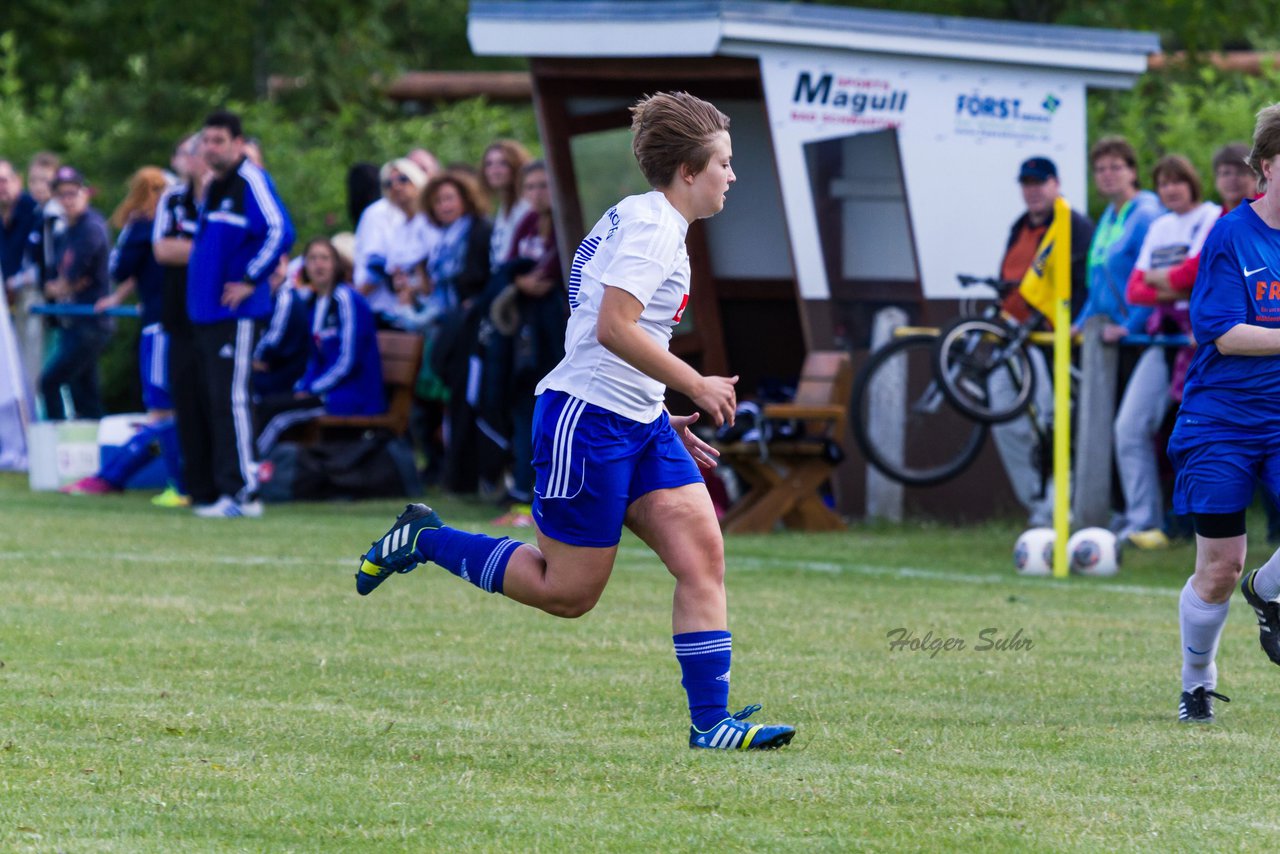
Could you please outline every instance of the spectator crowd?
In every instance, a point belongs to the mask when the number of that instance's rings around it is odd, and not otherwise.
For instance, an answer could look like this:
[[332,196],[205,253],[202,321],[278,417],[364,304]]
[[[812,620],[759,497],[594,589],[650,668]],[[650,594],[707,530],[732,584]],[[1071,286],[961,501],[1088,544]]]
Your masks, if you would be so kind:
[[[455,494],[484,496],[505,506],[511,524],[528,524],[533,481],[531,430],[536,382],[562,359],[568,305],[554,230],[547,168],[516,141],[496,140],[475,164],[442,164],[422,147],[379,164],[356,163],[346,175],[351,232],[309,236],[299,253],[286,203],[278,196],[257,143],[245,136],[238,116],[220,110],[175,146],[168,169],[143,166],[109,220],[92,207],[93,187],[79,171],[45,152],[30,159],[25,182],[14,163],[0,158],[0,267],[26,367],[47,419],[102,416],[97,363],[114,329],[109,310],[136,299],[142,321],[138,359],[147,424],[108,468],[70,487],[71,492],[116,492],[158,448],[170,483],[156,503],[192,507],[202,517],[258,516],[259,466],[290,431],[321,415],[374,415],[387,410],[376,333],[384,328],[418,333],[423,341],[422,369],[416,381],[411,432],[426,484]],[[1245,144],[1227,144],[1212,159],[1217,203],[1207,200],[1203,180],[1186,157],[1168,154],[1151,167],[1149,191],[1133,147],[1122,137],[1106,137],[1093,144],[1088,159],[1096,189],[1107,205],[1096,223],[1072,211],[1073,307],[1077,332],[1092,317],[1102,318],[1102,339],[1112,345],[1134,335],[1189,335],[1188,305],[1202,245],[1218,217],[1259,193]],[[1128,349],[1121,361],[1121,396],[1114,424],[1116,532],[1138,547],[1161,547],[1186,527],[1169,513],[1165,440],[1195,343]],[[996,429],[997,446],[1012,484],[1033,525],[1047,523],[1052,492],[1034,433],[1044,434],[1053,409],[1047,367],[1037,353],[1041,430],[1014,421]],[[1032,156],[1016,173],[1027,210],[1013,223],[999,268],[1001,279],[1018,282],[1030,266],[1051,220],[1059,190],[1057,164]],[[31,310],[41,302],[58,306],[51,320]],[[1005,309],[1021,319],[1028,308],[1013,301]],[[1272,511],[1271,537],[1280,537],[1280,517]]]
[[[1096,224],[1077,211],[1071,213],[1074,332],[1079,333],[1092,317],[1101,325],[1101,340],[1107,344],[1142,344],[1122,349],[1119,361],[1119,402],[1113,425],[1114,464],[1119,488],[1113,499],[1115,512],[1111,527],[1123,541],[1142,549],[1165,548],[1172,538],[1190,538],[1190,520],[1172,514],[1169,488],[1172,472],[1165,449],[1196,343],[1191,329],[1189,307],[1203,245],[1218,219],[1240,204],[1254,200],[1259,194],[1258,179],[1248,161],[1251,149],[1243,143],[1226,143],[1212,157],[1213,185],[1221,204],[1206,200],[1203,179],[1187,157],[1171,153],[1159,159],[1147,174],[1155,191],[1143,189],[1143,175],[1133,146],[1120,136],[1099,138],[1087,155],[1097,192],[1108,202]],[[1052,485],[1047,476],[1048,454],[1034,439],[1051,431],[1052,381],[1042,355],[1032,353],[1037,382],[1037,431],[1023,420],[997,425],[993,433],[1009,479],[1033,526],[1049,524],[1052,514]],[[999,269],[1002,280],[1018,282],[1028,270],[1053,217],[1053,204],[1059,193],[1057,165],[1045,157],[1032,157],[1023,163],[1017,176],[1027,210],[1014,222]],[[1269,539],[1280,540],[1280,515],[1268,497]],[[1029,311],[1016,295],[1004,306],[1010,314],[1022,320]]]
[[141,323],[138,364],[146,422],[105,468],[65,489],[94,495],[121,490],[137,470],[159,454],[169,481],[157,504],[189,507],[206,518],[253,517],[263,512],[258,490],[272,452],[289,434],[322,415],[379,415],[387,410],[377,332],[391,329],[422,336],[423,366],[415,382],[411,433],[426,484],[458,495],[481,495],[503,506],[509,524],[528,524],[533,478],[530,439],[535,383],[561,359],[568,306],[551,214],[547,169],[516,140],[494,140],[476,164],[442,165],[421,147],[381,164],[356,163],[346,176],[351,230],[297,240],[286,202],[277,192],[257,142],[246,136],[237,115],[217,110],[174,148],[168,168],[144,165],[131,178],[125,199],[107,219],[92,206],[96,189],[80,171],[45,152],[31,159],[24,174],[0,153],[0,270],[29,386],[37,391],[44,419],[102,417],[99,364],[123,305],[136,302]]

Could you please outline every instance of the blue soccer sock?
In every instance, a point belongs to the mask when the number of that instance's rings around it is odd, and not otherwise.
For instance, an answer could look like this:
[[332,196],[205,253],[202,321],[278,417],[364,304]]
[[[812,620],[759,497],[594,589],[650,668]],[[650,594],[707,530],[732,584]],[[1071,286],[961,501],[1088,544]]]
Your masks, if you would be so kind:
[[495,538],[482,534],[465,532],[447,527],[425,530],[418,546],[418,551],[424,559],[435,563],[455,575],[487,592],[502,593],[506,569],[512,555],[523,543],[509,538]]
[[728,707],[731,661],[731,634],[727,631],[701,631],[673,635],[676,656],[682,670],[682,684],[687,694],[691,719],[694,727],[704,732],[729,716]]

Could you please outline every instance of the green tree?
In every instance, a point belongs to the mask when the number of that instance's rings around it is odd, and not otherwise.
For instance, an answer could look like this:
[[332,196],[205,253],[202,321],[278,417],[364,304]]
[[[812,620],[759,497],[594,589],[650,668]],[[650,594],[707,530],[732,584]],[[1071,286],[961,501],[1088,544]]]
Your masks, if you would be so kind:
[[[302,239],[352,227],[346,218],[345,177],[350,165],[362,161],[380,163],[419,145],[434,149],[444,161],[477,162],[484,146],[496,136],[513,136],[536,146],[536,129],[530,107],[497,107],[480,100],[439,106],[426,116],[404,119],[384,95],[383,86],[399,72],[417,68],[519,67],[519,60],[481,60],[470,55],[465,35],[466,0],[371,0],[361,6],[330,0],[295,5],[253,0],[194,0],[184,5],[120,0],[8,0],[0,24],[0,155],[20,164],[38,149],[53,150],[85,172],[96,189],[95,205],[108,213],[124,195],[127,178],[142,164],[167,165],[174,142],[194,130],[208,111],[223,105],[242,112],[247,132],[261,138],[269,167]],[[105,397],[112,411],[136,409],[135,331],[123,323],[103,363]]]
[[[1256,111],[1276,100],[1280,85],[1280,71],[1272,68],[1257,76],[1217,71],[1208,65],[1191,70],[1145,75],[1131,91],[1093,92],[1089,104],[1089,137],[1091,142],[1104,135],[1121,134],[1133,143],[1139,155],[1140,176],[1145,186],[1151,187],[1150,167],[1164,154],[1176,153],[1188,156],[1210,185],[1212,154],[1223,144],[1234,141],[1250,142]],[[1091,207],[1095,212],[1101,209],[1103,201],[1094,197]]]

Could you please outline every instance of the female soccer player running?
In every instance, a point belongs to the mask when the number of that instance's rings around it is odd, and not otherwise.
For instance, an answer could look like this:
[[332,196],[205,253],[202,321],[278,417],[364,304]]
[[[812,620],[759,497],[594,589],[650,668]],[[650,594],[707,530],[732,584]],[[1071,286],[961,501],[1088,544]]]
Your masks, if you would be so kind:
[[731,637],[728,631],[723,540],[699,466],[714,467],[717,452],[689,431],[699,415],[669,416],[662,405],[667,386],[682,392],[719,425],[734,418],[736,377],[703,376],[668,351],[669,340],[688,302],[691,272],[684,241],[690,222],[717,214],[734,179],[728,117],[710,104],[685,93],[659,93],[632,106],[633,154],[654,191],[624,199],[601,218],[573,256],[568,287],[571,314],[566,335],[566,357],[539,384],[534,420],[535,516],[538,546],[450,529],[425,505],[409,505],[388,532],[368,550],[356,575],[357,591],[365,596],[386,578],[429,560],[479,587],[562,617],[581,617],[597,603],[611,574],[624,524],[653,549],[674,577],[673,640],[692,719],[689,742],[695,748],[770,749],[790,743],[795,728],[745,723],[759,705],[728,713]]
[[[1280,179],[1280,103],[1258,113],[1249,163],[1262,180],[1266,194],[1250,203],[1242,204],[1216,223],[1205,242],[1190,305],[1193,333],[1199,345],[1186,379],[1184,397],[1168,447],[1176,472],[1174,503],[1176,514],[1193,513],[1197,547],[1195,570],[1182,592],[1179,605],[1183,662],[1179,721],[1206,723],[1213,721],[1213,698],[1228,700],[1216,691],[1215,656],[1233,588],[1241,576],[1246,553],[1246,512],[1259,479],[1273,500],[1280,494],[1280,292],[1280,191],[1272,182]],[[1262,648],[1275,664],[1280,661],[1280,550],[1243,579],[1242,593],[1258,617]]]

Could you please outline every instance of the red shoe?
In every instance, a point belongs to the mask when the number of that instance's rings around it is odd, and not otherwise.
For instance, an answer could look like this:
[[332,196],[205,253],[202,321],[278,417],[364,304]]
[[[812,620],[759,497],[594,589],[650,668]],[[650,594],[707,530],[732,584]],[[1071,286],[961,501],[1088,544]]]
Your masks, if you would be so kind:
[[61,488],[60,492],[68,494],[101,495],[119,491],[107,480],[95,475],[87,477],[67,486]]

